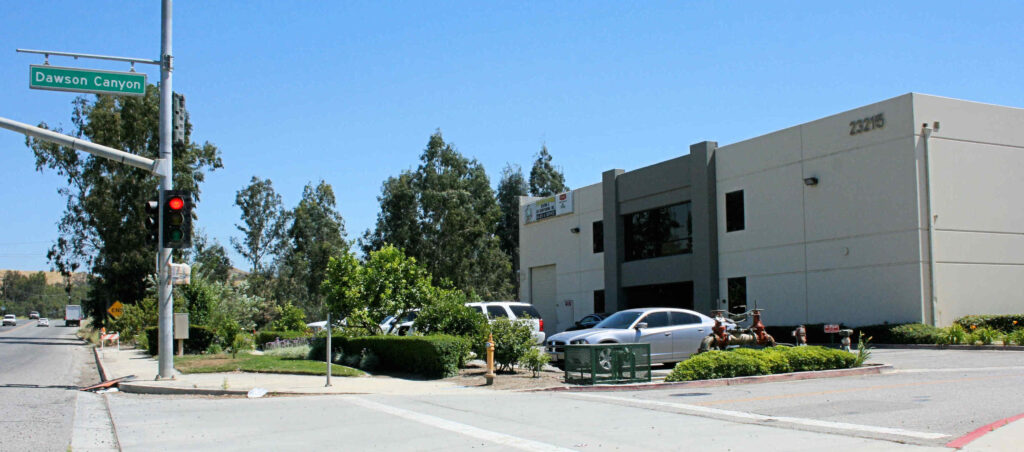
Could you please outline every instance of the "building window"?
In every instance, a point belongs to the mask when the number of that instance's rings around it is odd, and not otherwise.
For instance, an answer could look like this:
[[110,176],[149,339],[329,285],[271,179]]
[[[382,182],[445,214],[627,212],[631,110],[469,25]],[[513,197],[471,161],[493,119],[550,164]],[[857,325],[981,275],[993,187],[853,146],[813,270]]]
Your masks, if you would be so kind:
[[624,215],[625,261],[644,259],[692,252],[692,219],[690,211],[690,202],[678,204]]
[[745,229],[744,194],[742,190],[739,190],[725,194],[726,212],[726,232],[740,231]]
[[593,313],[601,313],[606,312],[605,307],[605,290],[595,290],[593,296]]
[[603,252],[603,221],[597,221],[593,223],[593,230],[592,234],[593,244],[593,253],[598,253]]
[[747,298],[746,277],[739,277],[735,278],[727,278],[728,302],[728,311],[731,313],[740,313],[746,311]]

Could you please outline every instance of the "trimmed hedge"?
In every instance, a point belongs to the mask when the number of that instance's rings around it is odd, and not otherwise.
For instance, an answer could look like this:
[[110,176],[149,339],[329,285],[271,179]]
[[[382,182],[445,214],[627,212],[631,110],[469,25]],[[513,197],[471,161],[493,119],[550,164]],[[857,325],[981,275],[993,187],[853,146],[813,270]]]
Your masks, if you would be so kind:
[[[184,352],[187,354],[197,354],[205,352],[213,342],[215,335],[213,331],[206,327],[195,325],[189,325],[189,338],[184,340]],[[152,355],[157,355],[159,351],[159,327],[150,327],[145,329],[148,351]],[[174,351],[177,351],[175,346]]]
[[771,374],[778,373],[849,368],[856,363],[856,355],[845,351],[816,346],[804,347],[774,347],[758,350],[741,348],[728,351],[715,350],[695,355],[684,361],[677,364],[665,381],[684,381]]
[[[416,374],[428,378],[443,378],[456,375],[471,348],[468,339],[447,335],[415,336],[372,336],[351,338],[332,334],[332,352],[340,352],[347,356],[360,355],[364,349],[378,357],[377,370]],[[325,356],[325,338],[319,337],[311,341],[310,357]]]
[[899,344],[936,344],[943,343],[944,329],[928,325],[917,323],[894,326],[889,329],[889,338],[888,343]]
[[966,330],[970,331],[973,324],[977,328],[991,328],[1007,333],[1014,331],[1014,330],[1024,328],[1024,314],[1012,314],[1010,315],[974,315],[966,316],[956,320],[955,323],[959,324]]
[[279,338],[283,340],[286,340],[310,337],[310,333],[302,331],[271,331],[257,331],[255,338],[255,342],[258,348],[262,348],[266,343],[273,342]]

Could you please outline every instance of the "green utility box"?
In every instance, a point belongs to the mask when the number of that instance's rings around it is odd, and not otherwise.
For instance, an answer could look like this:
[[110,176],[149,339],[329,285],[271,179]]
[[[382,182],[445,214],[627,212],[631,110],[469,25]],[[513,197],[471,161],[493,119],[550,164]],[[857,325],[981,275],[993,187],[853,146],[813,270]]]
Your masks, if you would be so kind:
[[565,345],[565,382],[573,384],[620,384],[644,382],[651,382],[650,343],[636,343],[634,344],[593,344]]

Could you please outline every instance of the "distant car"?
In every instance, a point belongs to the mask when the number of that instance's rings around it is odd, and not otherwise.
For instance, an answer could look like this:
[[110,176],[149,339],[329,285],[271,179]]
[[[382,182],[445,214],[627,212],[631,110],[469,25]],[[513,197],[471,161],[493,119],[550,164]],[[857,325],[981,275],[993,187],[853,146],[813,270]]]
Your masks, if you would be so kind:
[[50,327],[49,323],[48,318],[39,318],[37,323],[37,327]]
[[[590,329],[564,332],[551,336],[546,343],[545,350],[556,364],[564,361],[565,345],[572,344],[633,343],[650,343],[651,363],[670,363],[684,360],[697,351],[703,338],[711,334],[711,327],[715,324],[714,319],[694,311],[675,308],[640,308],[621,311],[610,316]],[[599,364],[605,365],[599,356]]]
[[397,320],[392,316],[388,316],[381,325],[383,331],[386,334],[405,336],[415,332],[414,322],[419,313],[419,309],[416,309],[405,314],[402,318]]
[[574,325],[566,329],[566,331],[574,331],[592,328],[598,323],[611,315],[610,313],[595,313],[583,317],[583,318],[575,322]]
[[532,336],[537,345],[544,345],[545,334],[543,330],[544,321],[541,315],[533,305],[528,303],[507,301],[493,301],[491,302],[481,302],[467,303],[466,305],[478,310],[486,315],[488,320],[492,321],[498,318],[507,317],[513,320],[522,319],[529,319],[531,324]]
[[39,312],[35,311],[31,311],[29,315],[29,319],[39,319],[40,317],[40,316]]
[[3,316],[2,325],[5,326],[16,326],[17,324],[16,316],[11,314],[10,314]]

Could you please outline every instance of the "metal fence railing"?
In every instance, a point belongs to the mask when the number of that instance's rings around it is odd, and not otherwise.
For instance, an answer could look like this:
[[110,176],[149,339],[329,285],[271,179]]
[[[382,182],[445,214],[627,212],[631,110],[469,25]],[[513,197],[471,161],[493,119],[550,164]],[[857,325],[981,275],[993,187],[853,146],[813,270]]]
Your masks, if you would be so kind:
[[634,344],[597,344],[565,345],[565,382],[573,384],[619,384],[651,381],[650,343],[638,343]]

